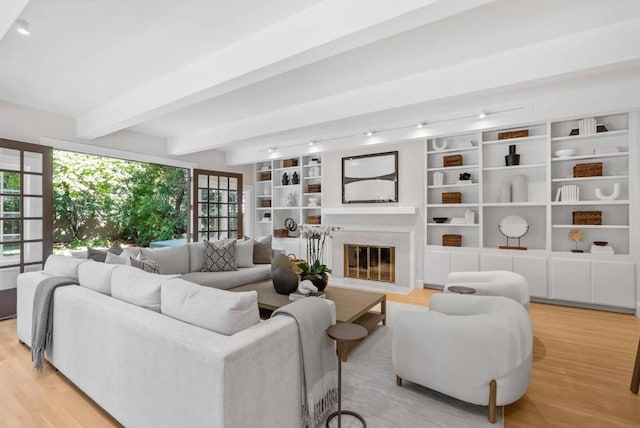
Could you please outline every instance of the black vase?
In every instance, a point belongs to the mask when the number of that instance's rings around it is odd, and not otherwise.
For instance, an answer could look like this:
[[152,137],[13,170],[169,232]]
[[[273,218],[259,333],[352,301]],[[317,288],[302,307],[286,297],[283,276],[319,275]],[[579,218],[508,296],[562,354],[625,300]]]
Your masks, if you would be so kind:
[[516,149],[516,145],[510,145],[509,148],[509,154],[505,156],[505,160],[506,166],[515,166],[520,164],[520,155],[515,153]]
[[281,179],[282,185],[288,185],[289,183],[289,179],[287,173],[285,172],[282,177],[282,181]]
[[292,293],[297,290],[298,286],[298,278],[297,274],[290,269],[278,268],[272,273],[272,280],[275,291],[280,294],[287,295]]
[[299,176],[297,172],[294,172],[292,175],[291,181],[293,185],[295,185],[299,184]]
[[328,284],[328,275],[324,274],[323,275],[321,279],[310,279],[311,282],[317,287],[319,292],[324,290]]

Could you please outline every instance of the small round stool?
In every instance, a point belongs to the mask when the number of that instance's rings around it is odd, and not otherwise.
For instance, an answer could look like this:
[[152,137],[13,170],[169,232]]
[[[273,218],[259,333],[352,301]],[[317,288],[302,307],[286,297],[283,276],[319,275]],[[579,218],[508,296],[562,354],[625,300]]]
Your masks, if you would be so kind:
[[453,293],[461,294],[465,295],[466,294],[474,294],[476,293],[476,289],[470,287],[462,286],[450,286],[452,287],[448,287],[448,290]]
[[330,422],[333,417],[338,416],[338,428],[341,428],[341,415],[344,414],[354,416],[362,422],[364,428],[366,428],[366,423],[363,417],[359,414],[355,412],[347,410],[342,410],[341,406],[342,360],[346,356],[347,346],[344,346],[349,342],[356,341],[365,338],[368,334],[367,330],[363,327],[359,325],[350,323],[340,323],[330,326],[326,331],[328,336],[337,342],[338,372],[338,380],[339,384],[338,393],[338,411],[330,414],[327,419],[326,426],[328,428]]

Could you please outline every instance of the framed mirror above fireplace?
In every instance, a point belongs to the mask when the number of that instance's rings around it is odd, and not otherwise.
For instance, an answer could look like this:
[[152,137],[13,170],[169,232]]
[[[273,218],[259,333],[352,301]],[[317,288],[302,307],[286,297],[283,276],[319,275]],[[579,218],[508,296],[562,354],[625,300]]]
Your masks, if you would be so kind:
[[342,204],[361,203],[385,203],[398,202],[398,151],[347,157],[342,158]]

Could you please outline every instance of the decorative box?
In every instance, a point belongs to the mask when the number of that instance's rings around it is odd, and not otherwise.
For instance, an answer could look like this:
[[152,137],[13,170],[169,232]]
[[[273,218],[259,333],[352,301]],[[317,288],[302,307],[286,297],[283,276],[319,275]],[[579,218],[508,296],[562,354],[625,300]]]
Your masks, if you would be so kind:
[[274,229],[274,234],[273,232],[274,237],[281,238],[289,237],[288,236],[288,230],[286,229]]
[[261,207],[266,208],[271,207],[271,199],[261,199]]
[[307,224],[321,224],[321,216],[319,215],[311,215],[307,216]]
[[294,167],[298,166],[298,159],[287,159],[283,160],[283,167]]
[[592,163],[576,164],[573,168],[573,177],[582,177],[603,176],[603,162],[598,162],[596,163]]
[[307,193],[320,193],[321,191],[321,184],[309,184],[307,187]]
[[442,203],[445,204],[457,204],[461,203],[461,196],[462,196],[461,192],[443,192],[442,195]]
[[457,234],[446,234],[442,235],[442,245],[445,246],[461,247],[462,245],[462,236]]
[[602,225],[602,211],[573,211],[573,225]]
[[261,172],[260,175],[260,181],[270,181],[271,179],[271,173],[270,171],[268,172]]
[[463,164],[463,160],[462,155],[450,155],[448,156],[444,156],[443,159],[443,166],[445,167],[462,166]]
[[507,131],[498,133],[498,138],[499,140],[506,139],[519,138],[526,137],[530,134],[528,130],[517,130],[515,131]]

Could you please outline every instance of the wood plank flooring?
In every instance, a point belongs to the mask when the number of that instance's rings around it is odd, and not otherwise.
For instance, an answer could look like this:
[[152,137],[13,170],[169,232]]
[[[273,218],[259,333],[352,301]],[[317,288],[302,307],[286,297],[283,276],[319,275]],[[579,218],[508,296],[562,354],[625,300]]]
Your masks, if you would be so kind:
[[[533,303],[530,311],[534,326],[534,359],[531,383],[527,393],[520,401],[505,408],[505,427],[640,427],[640,397],[629,392],[629,387],[640,329],[640,319],[627,315]],[[29,348],[17,342],[15,320],[0,321],[0,428],[29,427],[116,427],[120,425],[64,377],[47,365],[39,372],[32,368]],[[408,296],[389,294],[388,300],[428,306],[429,297],[438,291],[432,290],[416,290]]]

